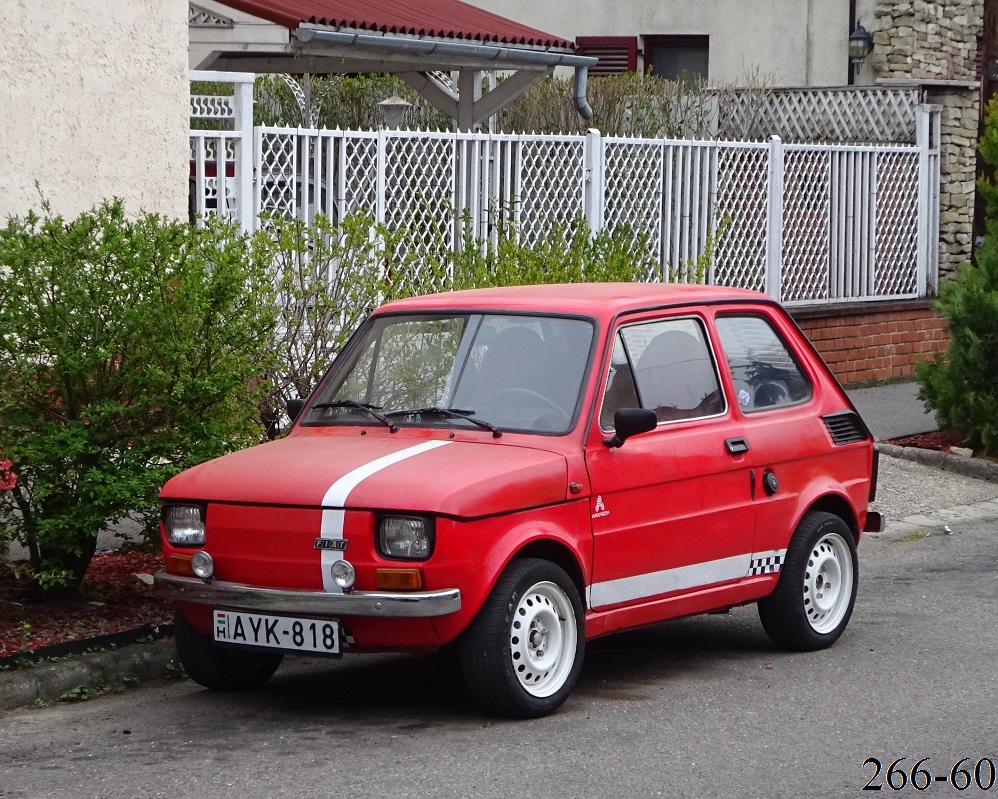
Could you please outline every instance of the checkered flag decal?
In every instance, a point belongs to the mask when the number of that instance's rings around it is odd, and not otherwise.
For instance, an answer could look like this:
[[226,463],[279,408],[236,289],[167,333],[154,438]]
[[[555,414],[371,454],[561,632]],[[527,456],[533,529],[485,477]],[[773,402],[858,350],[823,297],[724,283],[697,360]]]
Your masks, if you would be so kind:
[[776,573],[780,571],[785,555],[785,550],[781,551],[761,554],[755,556],[751,559],[749,576],[753,576]]

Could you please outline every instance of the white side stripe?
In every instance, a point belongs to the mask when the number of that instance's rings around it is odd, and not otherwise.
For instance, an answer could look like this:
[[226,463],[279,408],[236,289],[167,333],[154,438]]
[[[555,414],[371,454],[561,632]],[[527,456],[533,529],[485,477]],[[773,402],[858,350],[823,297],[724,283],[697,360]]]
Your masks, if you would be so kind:
[[[786,549],[757,553],[748,553],[710,561],[592,584],[589,589],[590,607],[594,608],[623,602],[632,601],[671,592],[703,587],[727,581],[736,580],[762,573],[774,573],[779,572]],[[759,568],[763,563],[769,568],[764,571]]]
[[[407,448],[372,461],[347,473],[331,485],[322,499],[323,508],[320,531],[320,537],[326,539],[342,539],[345,513],[344,508],[348,496],[363,480],[392,465],[420,454],[451,443],[450,441],[428,441],[421,444]],[[342,550],[321,550],[320,558],[324,591],[335,593],[343,593],[331,578],[330,568],[333,563],[343,558]]]

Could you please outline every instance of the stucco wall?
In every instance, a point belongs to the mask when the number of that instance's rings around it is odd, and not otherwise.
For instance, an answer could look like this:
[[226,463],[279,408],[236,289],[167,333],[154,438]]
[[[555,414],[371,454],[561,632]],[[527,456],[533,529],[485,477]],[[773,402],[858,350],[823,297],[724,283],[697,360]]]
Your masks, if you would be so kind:
[[843,85],[847,82],[848,0],[705,0],[699,3],[662,2],[655,0],[561,0],[543,3],[532,0],[467,0],[475,5],[555,35],[571,39],[582,36],[709,35],[709,82],[713,85],[735,84],[756,67],[779,86]]
[[110,196],[122,196],[130,213],[146,210],[177,216],[186,216],[188,157],[187,0],[6,0],[4,7],[4,37],[0,50],[0,221],[39,208],[43,195],[55,212],[70,217]]

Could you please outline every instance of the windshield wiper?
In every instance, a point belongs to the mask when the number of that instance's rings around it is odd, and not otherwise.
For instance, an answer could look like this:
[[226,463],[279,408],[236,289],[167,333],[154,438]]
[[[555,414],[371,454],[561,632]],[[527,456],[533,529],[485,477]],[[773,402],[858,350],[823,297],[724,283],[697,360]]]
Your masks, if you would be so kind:
[[337,401],[315,403],[311,405],[310,409],[329,408],[345,408],[362,410],[389,428],[393,434],[400,428],[379,412],[382,407],[366,403],[363,403],[351,400],[339,400]]
[[432,407],[395,410],[384,413],[385,418],[399,416],[437,415],[466,421],[491,432],[494,438],[502,437],[502,432],[489,422],[475,418],[473,415],[476,411],[456,408]]

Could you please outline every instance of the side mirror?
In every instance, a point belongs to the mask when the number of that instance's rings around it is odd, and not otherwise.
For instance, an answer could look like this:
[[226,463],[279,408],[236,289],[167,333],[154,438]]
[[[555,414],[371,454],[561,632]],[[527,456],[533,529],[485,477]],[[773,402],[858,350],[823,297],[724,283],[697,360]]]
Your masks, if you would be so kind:
[[298,398],[296,399],[287,400],[286,406],[287,412],[292,424],[295,422],[305,406],[306,400]]
[[625,440],[634,435],[650,431],[657,427],[657,417],[655,411],[650,409],[630,408],[616,410],[614,418],[615,434],[611,437],[604,439],[604,444],[612,449],[622,446]]

